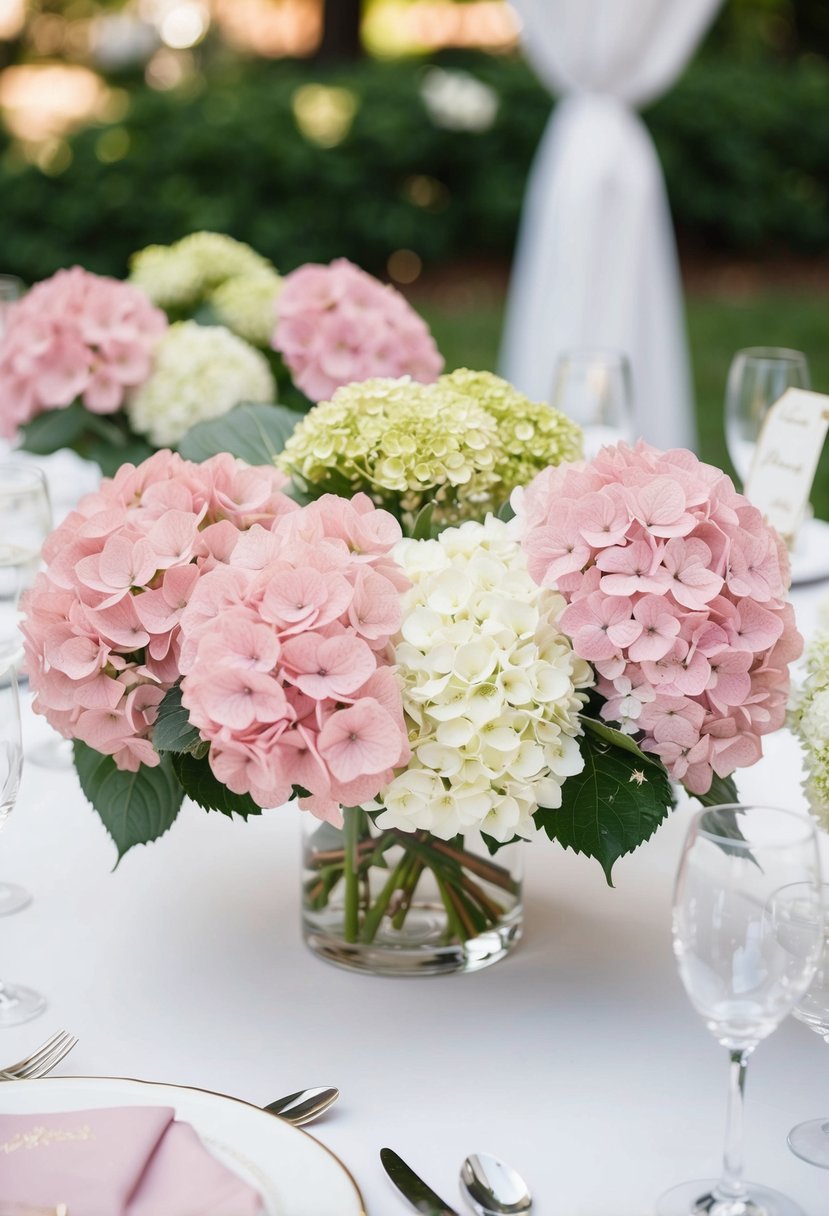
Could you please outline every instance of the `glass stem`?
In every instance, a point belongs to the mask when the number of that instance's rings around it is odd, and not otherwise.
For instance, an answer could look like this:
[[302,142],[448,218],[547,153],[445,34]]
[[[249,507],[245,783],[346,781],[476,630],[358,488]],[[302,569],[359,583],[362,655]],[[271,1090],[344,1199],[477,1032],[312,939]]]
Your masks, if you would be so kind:
[[746,1200],[748,1196],[743,1179],[743,1127],[744,1095],[747,1064],[752,1048],[730,1049],[729,1092],[722,1176],[717,1188],[719,1196],[732,1200]]

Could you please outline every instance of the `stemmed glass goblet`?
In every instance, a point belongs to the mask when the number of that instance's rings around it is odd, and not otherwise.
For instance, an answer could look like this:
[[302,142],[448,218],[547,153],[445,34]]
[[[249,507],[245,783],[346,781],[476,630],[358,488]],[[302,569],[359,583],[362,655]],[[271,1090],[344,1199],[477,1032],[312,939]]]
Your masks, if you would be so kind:
[[810,375],[806,356],[801,352],[784,348],[766,347],[753,347],[738,351],[733,357],[728,375],[725,402],[725,433],[730,459],[743,485],[747,482],[751,469],[757,442],[765,416],[772,405],[791,387],[810,389]]
[[[822,886],[822,910],[824,918],[823,947],[816,974],[811,986],[792,1011],[794,1016],[829,1043],[829,883]],[[813,1165],[829,1169],[829,1116],[802,1122],[792,1129],[788,1137],[788,1144],[794,1154]]]
[[[16,805],[23,764],[20,708],[16,676],[12,670],[8,681],[0,689],[0,829]],[[46,1001],[40,994],[28,988],[0,982],[0,1028],[16,1025],[37,1016],[45,1007]]]
[[612,350],[585,348],[577,348],[562,353],[556,364],[551,403],[581,427],[584,434],[584,452],[587,459],[593,458],[603,445],[634,440],[632,377],[629,361],[623,353]]
[[[32,583],[39,567],[42,546],[51,529],[53,519],[46,480],[41,470],[34,465],[11,459],[0,464],[0,686],[8,682],[11,674],[22,660],[22,637],[18,625],[19,597]],[[30,902],[30,895],[17,884],[0,882],[0,915],[7,915],[20,910]]]
[[758,1044],[772,1033],[807,991],[816,971],[823,936],[819,853],[815,829],[807,817],[775,808],[732,804],[706,809],[696,815],[690,825],[676,882],[673,918],[674,950],[681,978],[691,1002],[716,1040],[729,1051],[730,1086],[723,1170],[720,1179],[688,1182],[664,1194],[657,1205],[659,1216],[803,1216],[797,1205],[779,1193],[743,1180],[742,1119],[747,1061]]

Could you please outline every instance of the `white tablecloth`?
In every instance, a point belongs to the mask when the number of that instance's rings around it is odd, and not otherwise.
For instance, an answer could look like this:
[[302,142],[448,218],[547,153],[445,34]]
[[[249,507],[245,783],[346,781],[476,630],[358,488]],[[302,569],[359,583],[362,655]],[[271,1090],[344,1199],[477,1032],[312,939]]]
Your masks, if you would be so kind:
[[[0,1061],[16,1058],[60,1026],[81,1037],[61,1073],[129,1076],[201,1086],[262,1103],[306,1085],[336,1084],[343,1098],[313,1132],[348,1164],[360,1184],[371,1216],[389,1216],[407,1210],[380,1170],[378,1150],[393,1146],[451,1202],[457,1201],[456,1173],[466,1152],[486,1149],[514,1163],[536,1191],[538,1216],[650,1216],[655,1198],[670,1185],[718,1171],[724,1121],[726,1059],[689,1006],[674,969],[669,930],[671,885],[690,808],[680,808],[647,846],[617,865],[614,891],[607,888],[598,865],[540,842],[526,850],[526,937],[512,957],[477,975],[391,981],[349,974],[318,961],[302,947],[299,928],[299,813],[286,808],[245,824],[187,806],[165,839],[132,852],[113,873],[114,848],[70,775],[27,766],[19,805],[2,838],[0,876],[24,883],[36,896],[28,910],[0,920],[0,975],[46,992],[48,1013],[25,1026],[0,1032]],[[809,1216],[829,1213],[829,1175],[794,1158],[785,1137],[794,1122],[829,1113],[829,1048],[803,1026],[790,1020],[759,1048],[749,1069],[746,1140],[749,1175],[791,1194]],[[798,748],[787,734],[768,740],[764,761],[739,779],[742,797],[802,806]],[[796,598],[802,630],[811,633],[823,588],[799,591]],[[26,721],[29,745],[46,736],[43,722]]]

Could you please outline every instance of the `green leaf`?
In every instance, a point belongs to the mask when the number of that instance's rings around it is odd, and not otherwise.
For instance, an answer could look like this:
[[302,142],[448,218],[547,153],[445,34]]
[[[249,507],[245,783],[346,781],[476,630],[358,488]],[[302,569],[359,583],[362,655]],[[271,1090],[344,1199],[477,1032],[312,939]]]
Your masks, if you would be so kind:
[[281,451],[300,419],[299,415],[283,406],[263,404],[241,404],[220,418],[199,423],[184,435],[178,445],[178,451],[185,458],[199,463],[220,452],[228,452],[252,465],[270,465]]
[[77,739],[74,743],[74,759],[83,792],[99,815],[117,848],[119,860],[135,845],[147,843],[160,837],[169,829],[179,812],[183,797],[183,792],[168,758],[164,756],[157,767],[140,766],[136,773],[118,770],[112,757],[102,755]]
[[513,508],[509,499],[507,499],[501,506],[497,512],[497,518],[505,522],[508,522],[515,518],[515,511]]
[[610,726],[601,720],[587,716],[581,714],[580,719],[582,726],[604,742],[627,751],[636,757],[642,763],[653,765],[659,769],[663,767],[657,757],[643,752],[632,736]]
[[690,794],[694,797],[705,807],[711,807],[739,803],[739,796],[733,776],[722,778],[714,774],[710,790],[704,794]]
[[599,861],[612,887],[612,867],[618,859],[648,840],[673,806],[671,782],[663,767],[650,762],[646,764],[628,748],[611,744],[591,730],[578,739],[585,764],[582,772],[567,779],[562,790],[562,806],[557,809],[539,808],[534,819],[552,840],[556,840],[564,847],[595,858]]
[[97,463],[105,476],[114,476],[123,465],[129,463],[137,466],[152,455],[157,450],[144,440],[134,436],[124,439],[118,444],[111,443],[98,436],[87,437],[75,446],[75,450],[82,456]]
[[169,754],[176,775],[186,795],[205,810],[217,810],[227,815],[238,814],[244,818],[260,814],[262,810],[248,794],[239,795],[232,792],[217,779],[210,768],[207,756],[198,758],[189,753]]
[[434,502],[430,501],[422,507],[416,516],[412,527],[411,538],[417,540],[421,540],[430,539],[432,535],[432,520],[434,509]]
[[50,454],[60,449],[73,446],[87,428],[89,415],[80,402],[76,401],[66,408],[49,410],[37,416],[21,428],[23,436],[23,449],[34,454],[43,455]]
[[179,683],[169,689],[158,708],[158,714],[153,730],[153,743],[157,751],[180,753],[190,751],[202,743],[198,730],[190,724],[188,712],[181,702],[181,688]]
[[520,842],[522,838],[516,835],[506,841],[499,841],[493,837],[481,831],[481,838],[487,849],[490,856],[495,856],[501,849],[513,844]]

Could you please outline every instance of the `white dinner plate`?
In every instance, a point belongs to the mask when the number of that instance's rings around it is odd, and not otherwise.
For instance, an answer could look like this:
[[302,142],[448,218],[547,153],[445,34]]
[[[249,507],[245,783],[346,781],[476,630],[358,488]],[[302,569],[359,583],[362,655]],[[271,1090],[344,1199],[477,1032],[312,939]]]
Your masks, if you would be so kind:
[[268,1216],[366,1216],[364,1203],[353,1177],[333,1154],[307,1133],[242,1100],[198,1089],[119,1078],[53,1077],[0,1083],[0,1113],[24,1115],[123,1106],[173,1106],[177,1118],[190,1124],[198,1133],[203,1143],[219,1160],[262,1194]]

